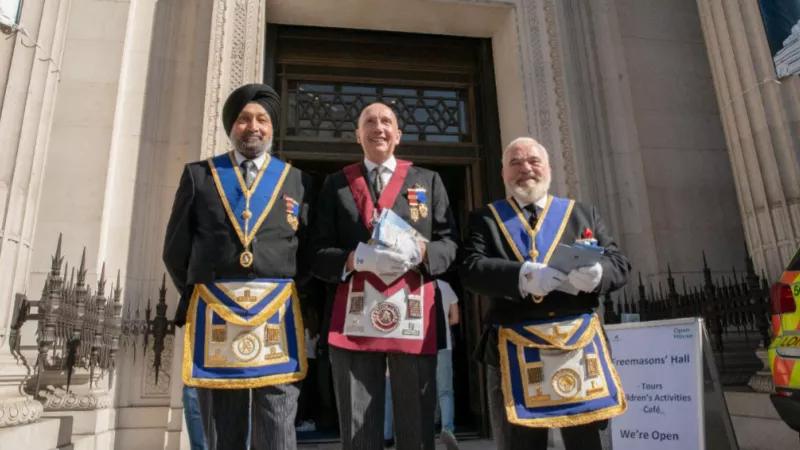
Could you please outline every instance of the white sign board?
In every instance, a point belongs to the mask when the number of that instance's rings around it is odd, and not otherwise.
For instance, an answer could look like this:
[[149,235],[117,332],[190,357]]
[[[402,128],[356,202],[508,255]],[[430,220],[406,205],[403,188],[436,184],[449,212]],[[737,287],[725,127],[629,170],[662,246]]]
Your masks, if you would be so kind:
[[700,321],[695,319],[633,323],[605,327],[611,348],[612,358],[621,380],[628,404],[628,409],[624,414],[611,420],[614,450],[705,450],[703,395],[703,373],[702,330]]

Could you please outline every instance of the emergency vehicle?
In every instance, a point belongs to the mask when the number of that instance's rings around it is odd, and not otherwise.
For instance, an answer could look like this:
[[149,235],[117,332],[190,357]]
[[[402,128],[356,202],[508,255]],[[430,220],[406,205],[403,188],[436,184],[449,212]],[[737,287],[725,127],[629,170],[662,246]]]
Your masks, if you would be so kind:
[[773,340],[768,350],[770,367],[776,391],[771,397],[772,402],[781,419],[791,428],[800,433],[800,250],[799,248],[783,273],[779,281],[772,285],[770,292]]

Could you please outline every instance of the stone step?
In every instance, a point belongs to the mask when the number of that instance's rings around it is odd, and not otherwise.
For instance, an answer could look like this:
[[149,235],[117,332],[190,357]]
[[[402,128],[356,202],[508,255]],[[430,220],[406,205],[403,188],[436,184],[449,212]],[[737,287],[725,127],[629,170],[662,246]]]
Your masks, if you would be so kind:
[[4,448],[14,449],[45,450],[73,450],[74,448],[70,440],[72,428],[69,418],[62,419],[56,418],[43,418],[34,423],[6,428],[0,428],[0,442]]

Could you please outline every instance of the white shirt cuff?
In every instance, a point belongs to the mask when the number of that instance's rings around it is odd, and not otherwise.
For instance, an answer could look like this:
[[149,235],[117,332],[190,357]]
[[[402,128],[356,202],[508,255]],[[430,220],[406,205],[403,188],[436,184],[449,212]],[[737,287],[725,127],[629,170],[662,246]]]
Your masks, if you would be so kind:
[[352,272],[347,270],[345,264],[345,267],[343,267],[342,277],[341,278],[342,282],[345,282],[347,278]]

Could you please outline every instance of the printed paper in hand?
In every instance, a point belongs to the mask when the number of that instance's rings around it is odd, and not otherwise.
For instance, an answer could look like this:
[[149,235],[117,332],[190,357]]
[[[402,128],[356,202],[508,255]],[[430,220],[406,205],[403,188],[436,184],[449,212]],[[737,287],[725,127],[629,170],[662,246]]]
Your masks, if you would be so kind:
[[429,242],[420,233],[399,216],[390,209],[384,209],[380,215],[378,221],[373,230],[372,239],[377,244],[387,247],[394,247],[397,240],[400,236],[405,234],[409,235],[416,240],[422,242]]

